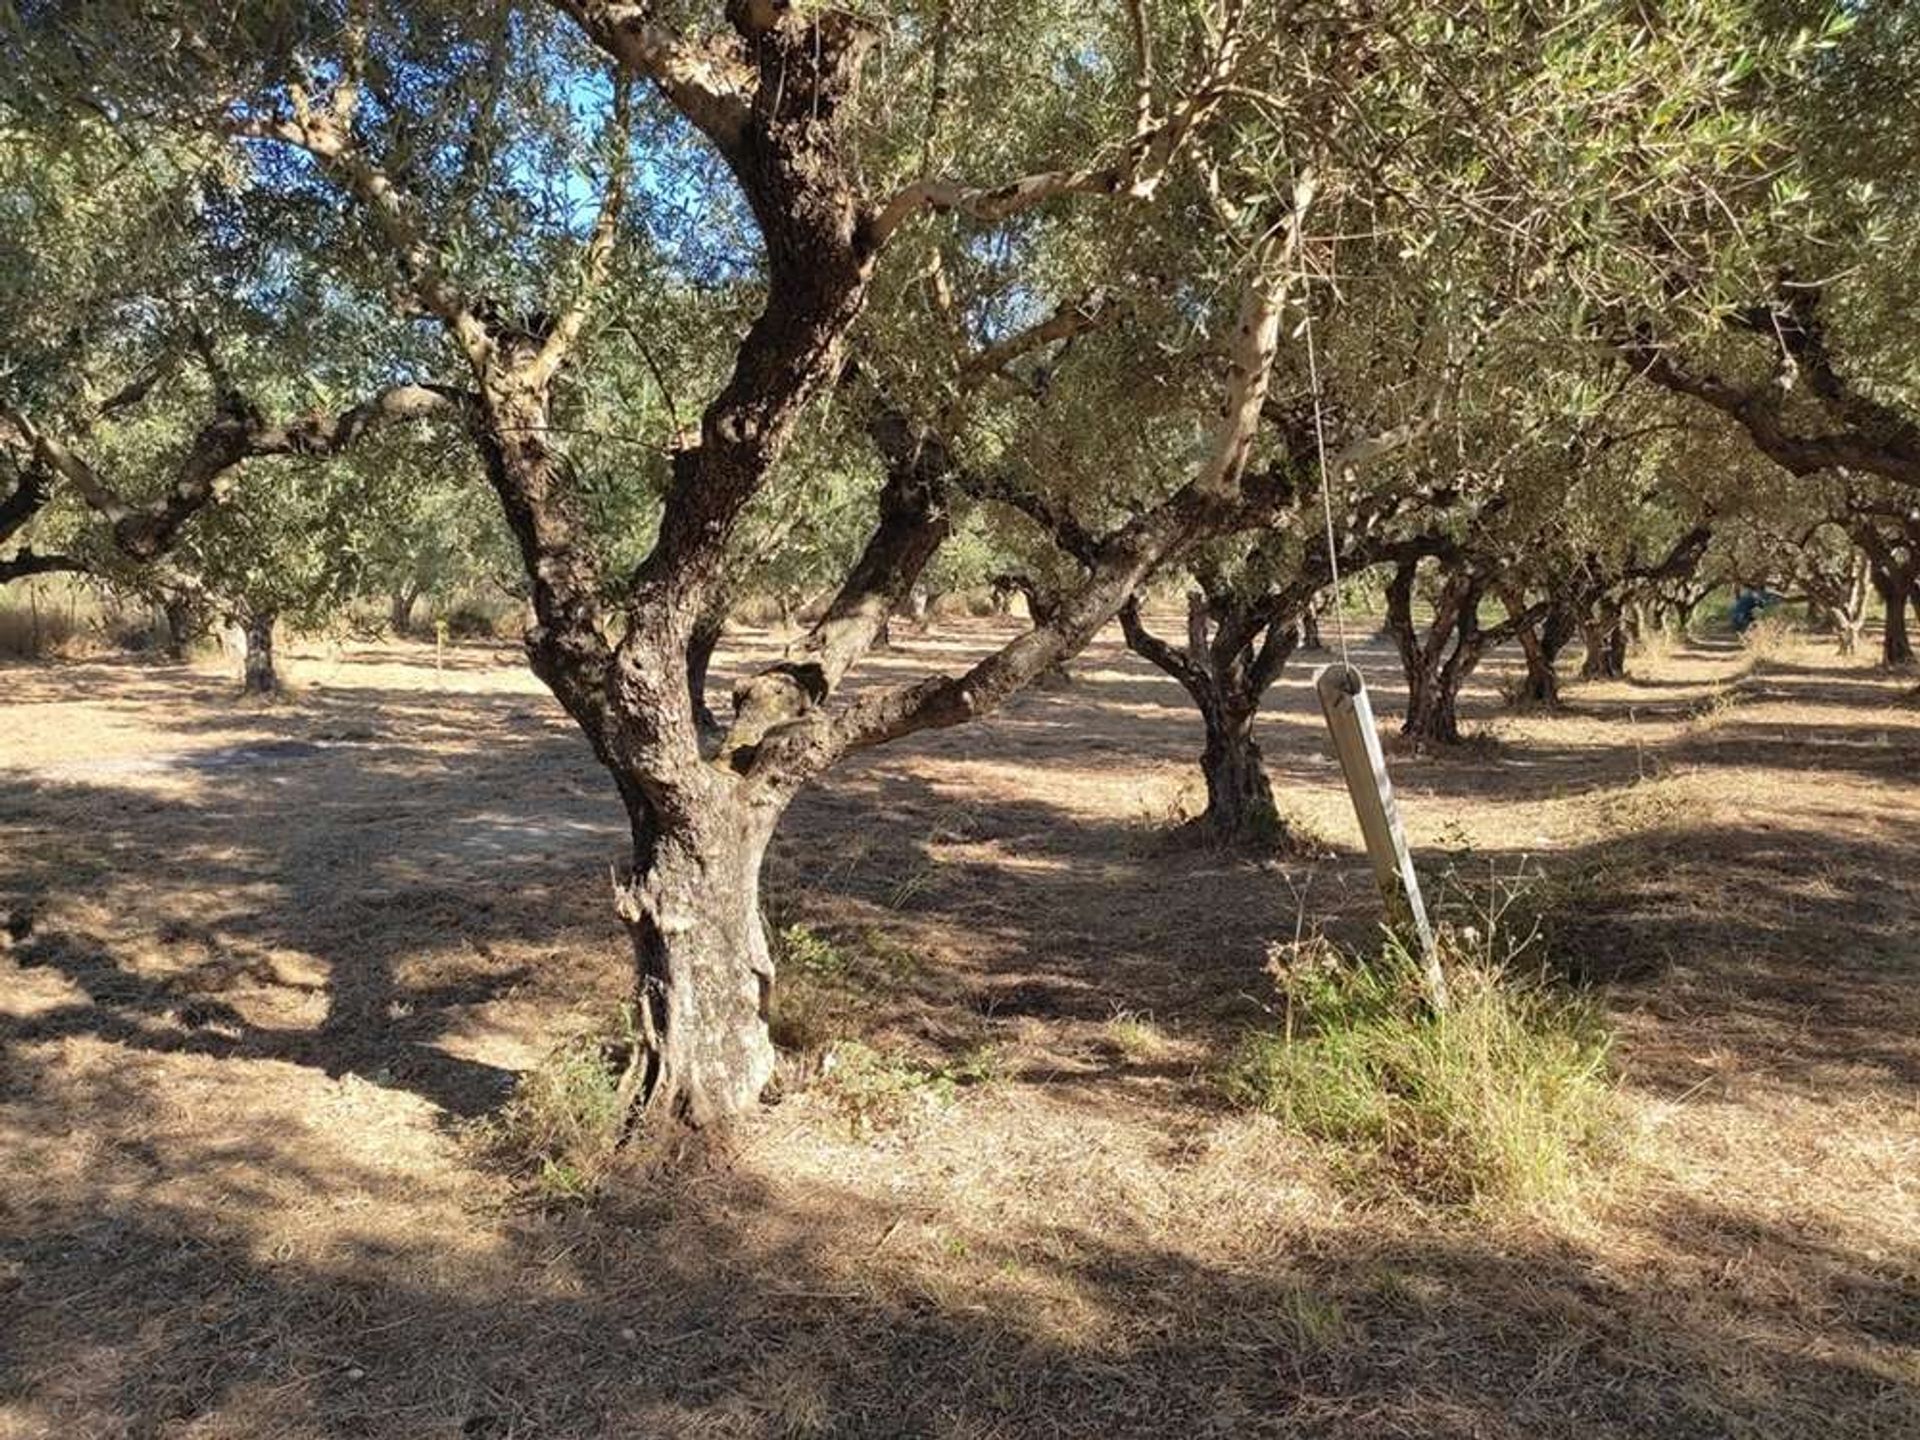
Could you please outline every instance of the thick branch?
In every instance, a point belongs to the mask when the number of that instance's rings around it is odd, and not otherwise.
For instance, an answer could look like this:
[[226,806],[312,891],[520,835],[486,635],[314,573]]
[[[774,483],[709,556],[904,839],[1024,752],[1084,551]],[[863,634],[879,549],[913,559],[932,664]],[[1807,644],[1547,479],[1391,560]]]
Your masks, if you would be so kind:
[[219,495],[222,481],[231,469],[251,458],[284,455],[322,456],[339,454],[376,427],[442,412],[451,405],[453,392],[422,386],[394,386],[334,416],[317,412],[285,423],[270,423],[230,395],[229,404],[196,434],[165,493],[141,505],[127,500],[75,450],[15,412],[0,411],[0,420],[19,433],[31,450],[32,461],[68,483],[110,525],[115,545],[132,560],[150,562],[170,548],[184,524]]
[[1795,284],[1784,280],[1776,302],[1735,313],[1731,324],[1766,338],[1781,353],[1783,378],[1804,377],[1808,391],[1833,417],[1860,434],[1894,444],[1911,453],[1920,453],[1920,429],[1911,418],[1859,392],[1839,374],[1828,347],[1825,328],[1818,314],[1823,293],[1816,287]]
[[879,498],[880,518],[865,547],[822,617],[781,662],[740,683],[734,694],[735,716],[720,752],[742,767],[751,763],[751,750],[772,727],[798,719],[824,703],[856,661],[865,654],[950,531],[950,516],[945,492],[954,464],[940,439],[918,428],[888,397],[877,394],[866,428],[887,467],[887,479]]
[[570,16],[596,45],[634,72],[650,79],[669,103],[725,151],[739,147],[746,130],[755,75],[736,44],[720,37],[697,43],[656,22],[651,5],[610,0],[548,0],[555,8]]
[[1147,628],[1137,595],[1129,597],[1119,610],[1118,617],[1128,647],[1177,681],[1190,692],[1197,695],[1206,686],[1206,678],[1182,652]]
[[1711,372],[1696,371],[1684,365],[1672,353],[1643,336],[1617,342],[1616,349],[1640,376],[1672,392],[1696,399],[1739,423],[1762,453],[1795,475],[1804,476],[1835,468],[1873,474],[1909,486],[1920,487],[1920,431],[1907,424],[1867,429],[1858,426],[1822,434],[1805,434],[1789,427],[1782,413],[1782,393],[1775,389],[1739,386]]
[[86,573],[88,568],[82,561],[62,555],[36,553],[28,546],[9,557],[0,558],[0,585],[31,576],[54,573]]
[[1622,579],[1657,582],[1686,578],[1697,568],[1711,542],[1713,531],[1709,524],[1702,523],[1695,526],[1675,540],[1664,557],[1648,565],[1629,565],[1623,572]]
[[45,468],[29,459],[18,474],[13,488],[4,499],[0,499],[0,543],[4,543],[20,530],[44,508],[52,494],[50,478]]
[[1005,472],[997,471],[990,474],[968,469],[955,474],[954,484],[976,499],[1003,504],[1026,516],[1069,556],[1085,565],[1092,565],[1100,543],[1073,515],[1063,502],[1058,504],[1020,484]]
[[[924,730],[958,724],[993,709],[1045,671],[1076,653],[1134,596],[1151,572],[1204,536],[1232,524],[1241,513],[1246,454],[1269,382],[1278,324],[1266,324],[1266,308],[1278,309],[1281,291],[1274,286],[1273,269],[1263,268],[1248,279],[1243,321],[1226,381],[1226,413],[1237,419],[1217,428],[1213,447],[1193,478],[1159,503],[1145,509],[1094,546],[1084,579],[1062,598],[1050,616],[958,676],[939,676],[859,698],[836,715],[815,714],[770,732],[762,744],[761,766],[794,784],[818,773],[844,754]],[[1297,210],[1286,229],[1296,238],[1305,217]],[[1302,208],[1309,192],[1304,185],[1299,192]]]
[[1080,300],[1067,302],[1041,321],[978,350],[961,363],[957,374],[961,388],[971,388],[990,376],[1001,374],[1015,360],[1047,345],[1073,338],[1098,326],[1110,311],[1106,296],[1098,291]]

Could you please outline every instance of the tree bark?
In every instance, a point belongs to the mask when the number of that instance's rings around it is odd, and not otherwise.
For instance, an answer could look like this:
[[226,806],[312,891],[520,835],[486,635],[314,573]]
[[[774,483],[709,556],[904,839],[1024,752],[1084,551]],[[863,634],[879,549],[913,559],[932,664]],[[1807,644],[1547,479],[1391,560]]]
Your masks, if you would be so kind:
[[637,977],[637,1018],[644,1049],[639,1090],[649,1110],[698,1127],[718,1122],[752,1107],[772,1075],[776,1056],[766,1021],[775,975],[761,911],[760,880],[765,851],[784,804],[739,782],[711,773],[705,777],[684,777],[686,794],[701,794],[700,803],[673,814],[646,804],[634,814],[635,868],[618,902],[633,941]]
[[1326,649],[1321,634],[1318,606],[1308,609],[1301,617],[1301,634],[1300,647],[1307,650],[1320,651]]
[[1515,631],[1525,657],[1525,678],[1520,694],[1524,703],[1530,706],[1549,709],[1557,708],[1560,702],[1557,668],[1553,658],[1549,656],[1540,628],[1532,625],[1522,625]]
[[1410,695],[1407,714],[1402,729],[1403,735],[1418,742],[1441,745],[1455,745],[1462,739],[1457,714],[1458,693],[1462,677],[1455,666],[1448,664],[1427,675]]
[[1424,638],[1415,631],[1410,610],[1418,557],[1401,560],[1387,589],[1388,616],[1398,646],[1409,697],[1401,733],[1420,744],[1453,745],[1462,739],[1458,718],[1458,693],[1489,649],[1542,618],[1546,611],[1545,603],[1514,613],[1495,627],[1483,628],[1478,615],[1487,580],[1470,558],[1453,551],[1441,553],[1443,581],[1433,603],[1434,615]]
[[[479,384],[469,414],[528,576],[535,618],[526,638],[533,668],[580,726],[618,787],[631,819],[635,857],[617,901],[633,936],[643,1061],[634,1086],[649,1107],[703,1126],[750,1107],[773,1068],[765,1015],[774,975],[758,907],[760,866],[776,821],[794,792],[847,754],[922,729],[961,723],[994,708],[1051,663],[1076,652],[1165,557],[1243,513],[1243,476],[1302,231],[1302,216],[1265,243],[1235,340],[1216,440],[1192,481],[1116,529],[1059,613],[965,670],[870,693],[829,711],[827,703],[947,534],[944,448],[893,413],[869,427],[890,468],[878,527],[826,611],[782,661],[736,686],[731,726],[711,756],[704,753],[688,667],[701,614],[725,588],[740,517],[765,486],[811,401],[840,375],[844,340],[863,309],[878,249],[908,214],[924,207],[1010,214],[1053,193],[1139,193],[1142,169],[1159,176],[1194,125],[1220,103],[1233,54],[1217,55],[1206,91],[1127,152],[1127,169],[977,191],[916,185],[878,206],[861,189],[859,76],[879,30],[846,8],[730,2],[731,36],[686,42],[667,34],[649,7],[560,0],[591,39],[657,88],[714,146],[736,180],[764,245],[764,298],[694,436],[675,447],[653,548],[626,578],[605,577],[583,527],[588,506],[550,424],[550,387],[585,316],[585,298],[548,327],[502,319],[484,300],[464,296],[387,174],[362,156],[337,104],[266,124],[341,173],[402,261],[414,294],[464,348]],[[619,193],[611,176],[587,259],[612,247]],[[1312,188],[1302,181],[1294,208],[1304,210]]]
[[1913,581],[1906,574],[1888,569],[1877,563],[1872,568],[1872,582],[1882,601],[1885,618],[1882,635],[1881,662],[1889,666],[1908,665],[1915,659],[1907,617]]
[[708,607],[696,620],[688,645],[686,663],[689,698],[697,727],[704,738],[718,739],[726,728],[714,714],[707,701],[707,684],[712,656],[724,633],[727,608],[723,603]]
[[243,664],[243,694],[270,696],[280,693],[281,681],[275,661],[274,636],[278,614],[270,610],[248,612],[241,622],[244,645]]
[[1298,616],[1316,583],[1289,585],[1261,598],[1236,597],[1229,587],[1216,585],[1211,595],[1197,591],[1189,596],[1187,640],[1179,649],[1148,631],[1136,600],[1122,607],[1119,616],[1128,647],[1179,682],[1202,716],[1205,738],[1200,764],[1209,799],[1197,825],[1220,843],[1266,845],[1283,839],[1286,833],[1252,728],[1262,699],[1299,645]]
[[404,636],[411,631],[413,624],[413,614],[421,592],[418,586],[410,582],[395,588],[390,596],[389,629],[395,636]]
[[1563,597],[1548,596],[1543,607],[1527,607],[1524,590],[1511,583],[1499,586],[1499,593],[1507,614],[1507,623],[1523,649],[1525,672],[1516,702],[1532,708],[1553,709],[1560,705],[1557,659],[1576,628],[1572,604]]
[[1838,653],[1844,657],[1850,657],[1857,653],[1861,625],[1860,618],[1844,607],[1828,606],[1826,612],[1828,622],[1833,631]]
[[1424,640],[1416,629],[1412,615],[1413,588],[1418,574],[1418,558],[1401,561],[1386,589],[1387,628],[1399,652],[1408,698],[1401,734],[1418,742],[1450,744],[1458,740],[1457,704],[1445,688],[1444,649],[1455,627],[1460,609],[1457,587],[1451,580],[1443,586],[1434,606],[1434,617]]
[[1279,814],[1260,749],[1253,736],[1253,710],[1215,704],[1202,707],[1206,738],[1200,762],[1209,799],[1200,825],[1216,839],[1231,844],[1275,841],[1284,834],[1285,826]]
[[1582,679],[1621,678],[1625,672],[1626,636],[1619,605],[1615,602],[1603,599],[1595,603],[1580,623],[1585,649],[1581,672]]

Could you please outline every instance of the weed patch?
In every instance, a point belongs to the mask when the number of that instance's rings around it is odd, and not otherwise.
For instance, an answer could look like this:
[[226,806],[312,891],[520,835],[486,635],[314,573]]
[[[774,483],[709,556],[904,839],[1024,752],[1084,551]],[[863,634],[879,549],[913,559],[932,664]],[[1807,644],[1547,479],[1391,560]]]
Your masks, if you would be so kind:
[[1115,1056],[1132,1063],[1148,1063],[1164,1059],[1171,1048],[1167,1034],[1149,1015],[1123,1009],[1117,1011],[1103,1024],[1102,1042]]
[[1798,628],[1790,616],[1776,611],[1762,615],[1755,619],[1741,635],[1743,645],[1756,664],[1764,664],[1783,659],[1790,655],[1798,645]]

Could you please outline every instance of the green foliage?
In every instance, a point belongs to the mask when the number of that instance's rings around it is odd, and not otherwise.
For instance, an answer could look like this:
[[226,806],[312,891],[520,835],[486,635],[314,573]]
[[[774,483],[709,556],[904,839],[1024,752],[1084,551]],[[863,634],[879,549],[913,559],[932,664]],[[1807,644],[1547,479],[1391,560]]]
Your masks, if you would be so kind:
[[1168,1041],[1165,1031],[1148,1015],[1121,1008],[1102,1025],[1102,1040],[1121,1059],[1133,1063],[1153,1062],[1164,1057],[1168,1049]]
[[1424,1204],[1551,1209],[1571,1202],[1619,1155],[1622,1119],[1608,1072],[1609,1035],[1591,1004],[1553,989],[1545,980],[1487,966],[1475,957],[1463,958],[1457,937],[1442,938],[1451,991],[1450,1007],[1437,1013],[1424,1002],[1416,961],[1395,945],[1362,960],[1319,940],[1288,948],[1273,967],[1285,1008],[1281,1029],[1247,1036],[1220,1077],[1223,1089],[1234,1101],[1277,1117],[1329,1146],[1336,1173],[1360,1194],[1403,1196]]
[[798,1053],[819,1051],[830,1045],[857,1000],[851,981],[855,962],[841,947],[798,922],[782,929],[772,937],[777,973],[770,1001],[768,1021],[772,1042],[782,1050]]

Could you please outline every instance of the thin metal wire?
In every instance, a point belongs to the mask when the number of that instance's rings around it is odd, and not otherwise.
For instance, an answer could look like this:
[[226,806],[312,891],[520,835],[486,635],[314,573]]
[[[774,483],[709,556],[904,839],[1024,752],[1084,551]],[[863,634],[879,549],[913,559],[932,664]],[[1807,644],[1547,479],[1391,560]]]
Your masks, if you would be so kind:
[[1343,667],[1351,669],[1344,618],[1334,524],[1332,514],[1320,383],[1312,321],[1312,304],[1310,282],[1303,257],[1301,265],[1304,323],[1317,453],[1333,600],[1335,628]]

